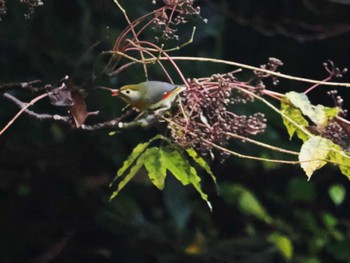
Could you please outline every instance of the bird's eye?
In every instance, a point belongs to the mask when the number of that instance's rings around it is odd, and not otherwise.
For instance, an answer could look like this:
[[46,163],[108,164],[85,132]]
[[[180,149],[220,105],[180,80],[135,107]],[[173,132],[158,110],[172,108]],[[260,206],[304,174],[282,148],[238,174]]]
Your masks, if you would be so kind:
[[125,91],[126,94],[130,94],[131,92],[129,89]]

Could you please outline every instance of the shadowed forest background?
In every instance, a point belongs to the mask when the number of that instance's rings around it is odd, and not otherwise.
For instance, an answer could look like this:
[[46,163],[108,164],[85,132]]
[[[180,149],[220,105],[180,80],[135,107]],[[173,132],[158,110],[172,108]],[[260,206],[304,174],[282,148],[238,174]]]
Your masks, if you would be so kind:
[[[213,208],[212,213],[191,186],[186,187],[169,177],[164,191],[157,190],[142,172],[120,192],[117,198],[109,200],[114,189],[109,186],[117,171],[136,145],[149,139],[160,132],[166,135],[166,130],[160,125],[145,129],[139,128],[129,129],[110,137],[107,130],[90,131],[74,130],[58,123],[37,121],[23,114],[0,138],[0,262],[67,262],[289,262],[350,262],[350,202],[349,196],[350,184],[347,178],[330,165],[315,173],[310,182],[298,166],[271,164],[231,157],[207,158],[218,181],[218,194],[210,179],[203,173],[203,188],[209,195]],[[190,39],[193,25],[197,27],[193,43],[180,49],[175,54],[218,58],[258,66],[266,63],[269,57],[279,58],[284,64],[279,70],[290,75],[320,80],[328,77],[322,63],[331,60],[339,67],[350,67],[350,3],[346,1],[326,0],[283,1],[203,0],[194,3],[201,7],[201,17],[208,19],[207,23],[197,17],[189,17],[189,23],[179,28],[180,42],[170,41],[169,46],[176,46]],[[17,1],[6,1],[7,13],[0,16],[0,84],[38,80],[44,83],[56,84],[67,74],[78,85],[90,83],[93,72],[105,62],[99,53],[111,49],[116,38],[127,24],[122,14],[112,0],[71,1],[67,0],[52,0],[35,9],[28,20],[24,15],[30,13],[28,6]],[[240,106],[236,110],[242,114],[260,111],[266,113],[268,129],[262,136],[265,142],[296,150],[301,146],[296,138],[291,142],[279,116],[255,103]],[[87,106],[90,111],[99,111],[99,115],[89,117],[89,121],[104,121],[120,115],[123,103],[104,91],[91,88],[87,92]],[[111,79],[104,77],[97,79],[95,85],[117,88],[126,84],[137,83],[145,80],[141,67],[134,67]],[[179,62],[179,66],[186,77],[201,77],[232,70],[222,65]],[[156,1],[125,0],[121,2],[130,17],[134,19],[160,6],[163,1]],[[231,148],[243,153],[278,158],[280,155],[243,142],[232,142]],[[18,108],[0,96],[0,127],[4,126],[17,113]],[[268,87],[283,93],[293,90],[301,93],[308,88],[308,84],[280,79],[278,86]],[[334,101],[325,93],[333,88],[321,86],[309,94],[312,102],[332,106]],[[39,112],[53,112],[53,108],[45,99],[30,108]],[[339,93],[344,99],[345,108],[349,109],[350,97],[348,88],[338,88]],[[149,70],[149,79],[167,81],[160,70]],[[29,92],[14,91],[13,95],[28,102],[34,96]],[[350,82],[349,74],[337,81]],[[346,195],[340,202],[336,202],[338,195]],[[155,38],[146,33],[143,38]]]

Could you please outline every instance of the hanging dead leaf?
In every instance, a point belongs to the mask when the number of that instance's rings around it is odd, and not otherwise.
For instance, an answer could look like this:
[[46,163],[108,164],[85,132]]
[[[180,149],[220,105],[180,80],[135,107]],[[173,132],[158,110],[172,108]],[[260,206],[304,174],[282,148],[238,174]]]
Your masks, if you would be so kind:
[[89,114],[87,111],[87,110],[83,94],[82,93],[82,92],[77,89],[75,89],[71,91],[71,96],[73,101],[73,105],[70,106],[69,109],[72,116],[74,120],[75,124],[77,128],[81,127],[84,123]]

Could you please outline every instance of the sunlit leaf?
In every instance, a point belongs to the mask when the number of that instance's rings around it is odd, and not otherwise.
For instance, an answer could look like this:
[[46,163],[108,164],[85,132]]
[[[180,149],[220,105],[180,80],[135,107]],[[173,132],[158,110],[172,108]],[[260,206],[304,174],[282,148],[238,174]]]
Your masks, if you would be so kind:
[[331,199],[335,205],[339,205],[342,204],[345,199],[346,195],[346,190],[344,186],[339,184],[333,184],[328,190],[329,195]]
[[332,146],[332,142],[330,140],[323,138],[319,136],[313,136],[302,145],[299,155],[299,160],[301,163],[301,165],[307,176],[309,180],[316,169],[317,170],[324,166],[327,162],[328,155]]
[[333,144],[332,150],[329,155],[329,159],[330,161],[338,166],[343,175],[347,176],[347,177],[350,181],[350,155],[344,151],[342,149],[339,145]]
[[157,147],[153,147],[148,149],[144,152],[145,163],[144,164],[146,169],[148,173],[148,177],[149,177],[151,181],[158,189],[163,190],[166,176],[166,167],[162,164],[160,156],[160,148]]
[[272,233],[268,238],[268,240],[274,244],[279,250],[283,256],[286,260],[291,260],[293,256],[293,245],[291,240],[287,237],[278,233]]
[[130,170],[127,174],[119,183],[117,189],[112,194],[110,198],[111,199],[115,198],[119,193],[125,186],[137,173],[142,167],[144,164],[145,160],[147,157],[147,155],[141,154],[134,165],[130,168]]
[[140,157],[140,156],[145,150],[148,146],[149,146],[150,142],[145,142],[147,143],[141,143],[136,146],[133,150],[132,152],[124,162],[123,165],[118,171],[116,176],[110,185],[111,187],[113,183],[127,171],[136,160],[136,159]]
[[336,108],[329,108],[322,105],[315,105],[317,106],[312,105],[306,94],[302,93],[298,93],[293,91],[292,92],[288,92],[285,96],[289,99],[292,104],[299,109],[300,109],[304,116],[307,116],[312,122],[318,126],[324,126],[330,118],[332,118],[338,114],[340,109]]
[[198,154],[193,148],[188,148],[190,149],[186,149],[187,152],[189,156],[191,156],[194,161],[209,174],[212,178],[215,184],[218,182],[216,182],[216,178],[215,176],[211,170],[207,162],[201,157]]
[[272,224],[272,219],[263,206],[253,193],[244,187],[240,185],[234,184],[222,184],[220,186],[221,194],[224,198],[229,204],[236,204],[242,213],[252,216],[258,219],[263,221],[268,224]]
[[179,151],[169,149],[168,147],[166,148],[163,147],[160,152],[161,161],[166,168],[168,170],[172,173],[174,177],[178,180],[184,185],[188,185],[190,182],[189,177],[190,169],[190,165],[189,163]]
[[327,119],[331,119],[338,115],[340,111],[339,107],[334,107],[332,108],[328,107],[324,107],[324,109]]
[[176,150],[172,150],[168,148],[162,148],[160,154],[161,152],[161,161],[166,168],[173,174],[175,178],[181,182],[184,185],[192,184],[197,191],[201,196],[202,199],[207,202],[210,209],[212,209],[210,202],[208,200],[208,196],[203,192],[200,184],[201,180],[196,171],[195,168],[191,166],[189,162],[186,158],[180,151]]
[[132,166],[136,159],[140,157],[140,156],[152,142],[158,139],[162,139],[164,137],[162,136],[158,135],[156,136],[147,142],[138,144],[133,150],[132,152],[124,162],[122,167],[118,170],[117,174],[113,181],[111,182],[110,186],[112,186],[115,180],[116,180],[121,176]]
[[[210,209],[212,209],[210,202],[208,201],[208,197],[203,191],[201,187],[201,179],[198,175],[196,169],[192,167],[188,159],[188,156],[183,154],[183,151],[170,146],[156,147],[148,148],[153,141],[159,139],[167,141],[167,139],[161,136],[157,136],[147,142],[138,144],[125,162],[124,160],[123,166],[118,170],[117,175],[111,185],[117,180],[121,180],[118,184],[117,190],[112,194],[111,199],[115,197],[119,192],[136,174],[144,165],[153,184],[160,190],[164,189],[164,183],[168,171],[178,180],[184,185],[192,184],[193,186],[201,196],[202,199],[206,201]],[[203,168],[215,179],[209,167],[204,160],[197,156],[195,152],[190,151],[189,154],[195,161],[198,164]]]
[[[287,129],[289,135],[291,139],[295,133],[296,133],[299,138],[304,141],[308,140],[308,136],[295,125],[295,123],[304,128],[308,127],[309,125],[308,121],[306,120],[299,109],[292,106],[288,100],[282,100],[281,107],[282,113],[286,116],[282,116],[284,125]],[[290,119],[295,122],[294,123],[290,121]]]

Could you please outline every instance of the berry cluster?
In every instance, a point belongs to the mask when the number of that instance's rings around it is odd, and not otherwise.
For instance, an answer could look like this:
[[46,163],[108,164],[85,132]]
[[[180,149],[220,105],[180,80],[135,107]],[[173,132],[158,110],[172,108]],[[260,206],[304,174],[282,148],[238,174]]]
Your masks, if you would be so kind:
[[[327,123],[327,125],[322,133],[322,135],[326,138],[339,145],[344,149],[349,149],[350,143],[350,128],[348,124],[341,121],[340,119],[334,118]],[[340,109],[339,115],[337,116],[344,117],[345,117],[347,113],[347,110],[343,108],[343,104],[344,102],[341,96],[339,96],[337,91],[336,90],[332,90],[326,93],[330,96],[331,96],[334,102],[336,107]]]
[[[254,100],[254,97],[242,91],[242,86],[246,87],[246,84],[238,81],[232,73],[226,74],[215,74],[209,78],[193,79],[188,81],[189,87],[182,93],[182,97],[181,109],[178,114],[173,117],[170,127],[173,140],[178,144],[184,147],[193,147],[204,153],[210,151],[213,143],[220,146],[226,146],[232,134],[240,135],[246,137],[252,135],[256,135],[265,131],[266,125],[266,119],[262,113],[256,113],[252,115],[238,115],[231,110],[232,105],[248,103]],[[261,92],[261,86],[257,88],[249,86],[252,92]]]

